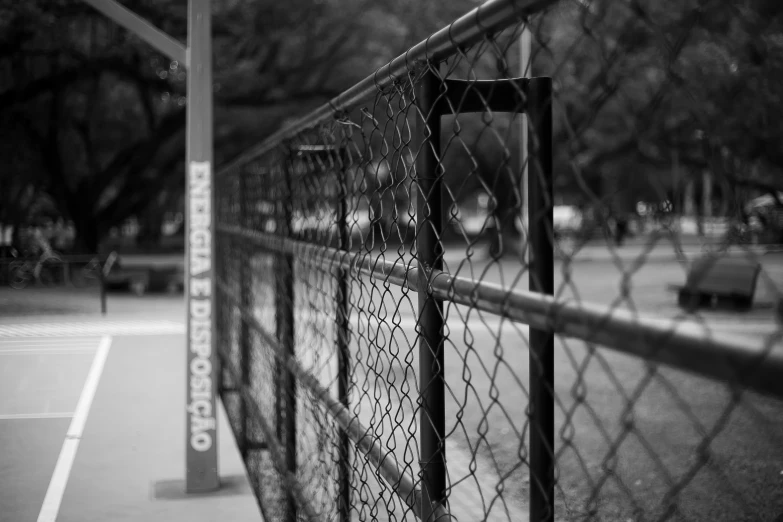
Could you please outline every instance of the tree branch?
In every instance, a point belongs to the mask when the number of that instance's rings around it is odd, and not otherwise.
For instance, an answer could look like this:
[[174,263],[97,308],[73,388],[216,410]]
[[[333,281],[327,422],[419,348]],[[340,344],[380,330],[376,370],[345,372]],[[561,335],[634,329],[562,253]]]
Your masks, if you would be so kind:
[[167,141],[172,136],[183,129],[185,124],[186,112],[183,108],[166,116],[148,138],[139,141],[120,151],[108,165],[102,170],[97,185],[96,195],[100,198],[105,191],[111,184],[116,183],[118,178],[123,175],[131,175],[144,169],[145,165],[150,162],[157,152]]
[[312,91],[306,91],[290,93],[286,93],[280,96],[274,96],[259,99],[258,95],[253,93],[249,93],[218,98],[215,101],[216,105],[228,108],[247,107],[262,108],[276,106],[282,103],[299,102],[317,99],[330,99],[339,95],[342,91],[336,89],[318,88]]
[[153,78],[142,75],[138,70],[125,63],[123,63],[116,58],[103,58],[96,60],[90,61],[75,67],[33,81],[23,86],[0,94],[0,109],[16,104],[31,100],[45,93],[58,89],[62,89],[69,85],[102,72],[111,72],[119,76],[154,87],[171,90],[169,83],[157,77]]

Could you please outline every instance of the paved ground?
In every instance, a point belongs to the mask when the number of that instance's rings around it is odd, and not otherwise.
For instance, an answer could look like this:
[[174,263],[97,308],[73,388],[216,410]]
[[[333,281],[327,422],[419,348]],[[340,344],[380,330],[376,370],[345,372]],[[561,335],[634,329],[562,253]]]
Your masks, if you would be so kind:
[[[87,373],[103,335],[114,337],[63,499],[60,520],[144,519],[177,520],[177,516],[209,521],[228,506],[255,506],[247,496],[210,498],[210,504],[151,501],[149,491],[153,482],[182,476],[184,417],[177,414],[184,399],[182,357],[178,347],[183,317],[181,296],[151,295],[140,298],[110,293],[108,317],[100,319],[96,292],[88,289],[76,294],[36,288],[20,292],[0,288],[0,335],[16,341],[0,359],[24,351],[29,368],[8,367],[2,381],[27,393],[0,390],[0,398],[23,396],[36,403],[0,403],[13,418],[0,419],[0,442],[32,455],[0,462],[22,485],[8,487],[8,498],[24,505],[8,512],[27,517],[24,506],[41,502]],[[453,497],[464,521],[491,512],[491,520],[523,520],[526,469],[509,470],[507,466],[520,460],[517,442],[524,428],[527,381],[527,330],[454,307],[449,313],[450,348],[447,371],[453,395],[448,398],[449,418],[457,430],[449,439],[450,479],[456,484]],[[597,357],[590,346],[560,340],[557,348],[558,395],[565,399],[558,410],[558,440],[569,434],[586,466],[580,469],[576,451],[563,450],[563,498],[580,500],[603,472],[604,460],[620,428],[624,402],[650,369],[640,361],[600,350]],[[366,425],[384,429],[386,444],[398,443],[401,460],[416,464],[400,430],[391,431],[398,417],[414,419],[416,382],[406,368],[416,366],[416,297],[378,283],[356,281],[364,296],[351,301],[365,316],[354,316],[355,332],[364,332],[353,348],[357,368],[374,368],[375,390],[358,398],[358,413]],[[683,373],[663,370],[639,393],[639,436],[620,449],[621,463],[644,457],[640,465],[619,467],[617,476],[635,488],[629,498],[658,498],[671,487],[651,455],[665,455],[664,468],[676,475],[689,466],[701,434],[687,411],[711,427],[733,400],[725,387]],[[725,520],[738,513],[724,508],[738,497],[765,502],[769,513],[782,507],[770,500],[783,463],[775,437],[783,432],[780,404],[746,394],[717,443],[721,458],[715,475],[700,479],[688,491],[696,513],[708,503]],[[675,317],[681,315],[666,284],[683,282],[687,268],[662,249],[659,257],[629,244],[614,258],[590,263],[556,264],[556,285],[561,297],[637,309],[648,317]],[[297,290],[301,306],[297,341],[312,348],[324,344],[323,358],[333,349],[331,324],[317,313],[328,307],[332,294],[320,281],[309,288],[310,294]],[[751,343],[762,343],[765,336],[780,330],[763,298],[756,309],[746,315],[712,310],[698,315],[715,335],[730,333],[744,335]],[[485,257],[460,265],[464,258],[452,253],[446,261],[463,275],[524,287],[527,279],[513,259],[488,264]],[[765,255],[766,292],[782,288],[781,259]],[[604,506],[629,495],[610,483],[599,496]],[[373,324],[368,315],[388,314],[387,326]],[[497,504],[497,487],[506,486],[507,506]],[[407,399],[388,395],[408,381]],[[85,516],[83,505],[95,505],[97,516]],[[726,485],[718,472],[727,470],[734,479]],[[624,520],[624,510],[606,518]],[[710,500],[709,491],[720,491],[720,498]],[[30,383],[45,387],[43,391],[31,391]],[[587,398],[580,404],[580,381]],[[612,430],[607,440],[601,434],[601,428]],[[43,418],[22,418],[28,412]],[[35,310],[47,314],[25,317]],[[638,263],[641,252],[649,262]],[[225,451],[236,458],[235,447]],[[650,438],[653,446],[639,446]],[[6,434],[3,426],[17,427]],[[103,496],[93,502],[95,491]]]
[[230,520],[258,522],[261,518],[224,413],[219,414],[219,445],[220,473],[228,485],[219,494],[170,500],[155,497],[156,484],[182,480],[185,468],[185,385],[183,316],[179,321],[118,314],[107,320],[93,314],[71,322],[68,317],[29,318],[25,321],[4,319],[0,325],[0,446],[5,449],[0,455],[0,522],[51,521],[206,521]]

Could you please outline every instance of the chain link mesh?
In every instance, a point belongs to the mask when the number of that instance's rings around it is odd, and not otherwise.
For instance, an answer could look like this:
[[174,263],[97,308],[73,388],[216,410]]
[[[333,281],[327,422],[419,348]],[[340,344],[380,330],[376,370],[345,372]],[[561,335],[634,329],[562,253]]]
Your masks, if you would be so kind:
[[[783,515],[783,429],[780,300],[783,258],[771,244],[781,242],[780,202],[749,208],[747,201],[778,190],[781,99],[773,82],[781,71],[781,9],[774,1],[605,1],[495,2],[486,5],[401,58],[323,110],[281,132],[217,175],[218,338],[224,369],[223,398],[267,520],[407,520],[450,517],[460,520],[774,520]],[[751,302],[726,292],[742,310],[725,309],[720,289],[697,291],[684,284],[704,258],[731,261],[725,279],[760,270]],[[532,38],[532,59],[523,76],[552,77],[552,98],[531,97],[530,82],[496,82],[521,76],[519,41],[526,31]],[[553,296],[540,295],[547,276],[534,261],[547,255],[527,245],[539,233],[555,254]],[[524,112],[550,110],[553,118],[551,167],[544,152],[547,137]],[[547,441],[546,416],[530,407],[533,396],[550,397],[553,437]],[[532,342],[531,329],[554,335],[553,352]],[[535,195],[524,183],[555,187]]]

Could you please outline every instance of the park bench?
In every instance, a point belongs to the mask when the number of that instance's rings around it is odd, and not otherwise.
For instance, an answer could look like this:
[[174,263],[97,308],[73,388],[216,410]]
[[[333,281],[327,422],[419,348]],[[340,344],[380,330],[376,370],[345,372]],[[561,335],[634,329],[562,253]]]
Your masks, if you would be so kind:
[[151,290],[166,290],[170,292],[181,290],[184,286],[184,267],[177,265],[143,265],[123,266],[117,257],[105,273],[105,284],[108,289],[128,289],[133,293],[140,296]]
[[743,257],[731,257],[708,255],[695,261],[689,270],[684,287],[676,287],[678,294],[678,305],[686,310],[691,311],[706,307],[728,306],[737,310],[749,310],[752,306],[757,282],[761,269],[761,264],[757,261]]

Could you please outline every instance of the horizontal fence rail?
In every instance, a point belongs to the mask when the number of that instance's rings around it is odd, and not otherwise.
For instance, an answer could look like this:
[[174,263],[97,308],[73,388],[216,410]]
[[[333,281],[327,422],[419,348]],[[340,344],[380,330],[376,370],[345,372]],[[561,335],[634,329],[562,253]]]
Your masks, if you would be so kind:
[[[783,514],[777,483],[783,464],[783,394],[782,259],[761,241],[772,234],[773,210],[759,210],[759,196],[774,185],[774,169],[748,151],[767,138],[743,121],[759,108],[777,115],[776,98],[764,90],[778,63],[747,54],[747,49],[773,48],[783,32],[760,2],[663,5],[657,2],[490,0],[427,38],[324,105],[291,123],[220,169],[216,183],[217,331],[222,370],[221,394],[264,516],[269,520],[620,520],[774,520]],[[693,213],[720,217],[727,226],[717,233],[702,215],[688,231]],[[750,215],[767,223],[761,233]]]
[[[720,380],[740,381],[744,388],[783,398],[783,352],[775,352],[748,344],[747,339],[732,334],[712,335],[709,329],[698,323],[646,317],[621,309],[581,302],[559,301],[543,294],[519,290],[510,290],[500,285],[451,275],[441,270],[429,269],[426,276],[434,296],[503,317],[516,322],[541,329],[551,329],[572,338],[595,343],[617,351],[651,360]],[[418,268],[410,264],[375,259],[362,252],[350,252],[280,237],[238,227],[217,227],[221,233],[254,243],[266,249],[311,259],[327,268],[343,268],[351,272],[404,287],[417,293]],[[711,364],[705,366],[704,359],[711,359]]]

